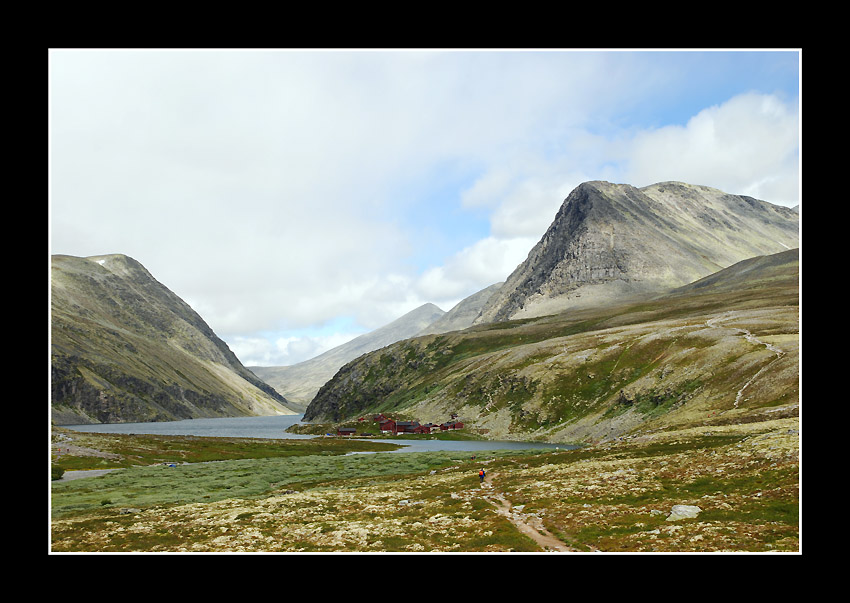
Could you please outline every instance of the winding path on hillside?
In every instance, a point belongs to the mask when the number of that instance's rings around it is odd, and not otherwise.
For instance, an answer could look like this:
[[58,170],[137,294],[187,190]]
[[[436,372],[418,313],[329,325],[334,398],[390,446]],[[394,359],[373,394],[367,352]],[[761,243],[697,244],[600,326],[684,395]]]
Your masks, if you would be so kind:
[[783,350],[767,342],[761,341],[749,331],[740,327],[724,325],[725,326],[718,325],[719,321],[728,319],[734,316],[733,312],[728,312],[716,317],[708,320],[705,324],[712,328],[726,328],[734,330],[752,344],[764,347],[775,354],[775,357],[766,365],[762,367],[738,390],[734,404],[734,408],[738,408],[739,404],[743,398],[744,391],[761,375],[786,354]]
[[570,547],[555,537],[544,528],[540,519],[532,516],[525,516],[515,511],[509,501],[493,487],[493,478],[499,474],[486,475],[481,487],[485,492],[482,497],[494,504],[498,513],[504,516],[516,526],[520,532],[532,538],[545,552],[577,552],[577,549]]

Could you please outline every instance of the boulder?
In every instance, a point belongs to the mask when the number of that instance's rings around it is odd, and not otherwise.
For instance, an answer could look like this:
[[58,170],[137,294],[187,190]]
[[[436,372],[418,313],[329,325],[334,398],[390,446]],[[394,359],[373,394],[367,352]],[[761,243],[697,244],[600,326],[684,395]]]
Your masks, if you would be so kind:
[[696,518],[701,511],[701,507],[690,505],[674,505],[671,510],[671,514],[667,517],[666,521],[676,521],[681,519]]

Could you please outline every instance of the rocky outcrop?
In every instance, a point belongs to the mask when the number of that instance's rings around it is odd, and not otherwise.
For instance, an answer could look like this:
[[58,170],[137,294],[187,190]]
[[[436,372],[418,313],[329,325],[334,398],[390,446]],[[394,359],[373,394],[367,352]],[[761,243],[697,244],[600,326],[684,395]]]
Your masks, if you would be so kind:
[[670,515],[666,517],[666,521],[677,521],[683,519],[687,519],[696,518],[702,510],[700,507],[693,505],[683,505],[679,504],[672,507]]

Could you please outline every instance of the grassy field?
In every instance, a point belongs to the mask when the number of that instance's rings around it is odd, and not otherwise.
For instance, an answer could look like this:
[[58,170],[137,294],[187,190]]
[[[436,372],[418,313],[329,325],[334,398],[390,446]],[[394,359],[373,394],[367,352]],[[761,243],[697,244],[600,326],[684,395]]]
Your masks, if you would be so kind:
[[[374,442],[340,439],[211,442],[201,438],[73,434],[73,443],[120,455],[112,460],[88,456],[90,468],[104,460],[125,468],[100,477],[52,484],[51,552],[540,552],[542,548],[517,528],[517,519],[537,522],[575,551],[630,552],[799,551],[799,431],[796,417],[755,423],[651,434],[637,439],[567,451],[493,451],[485,453],[452,452],[344,454],[357,448],[379,446]],[[701,509],[694,519],[668,520],[673,505],[693,505]],[[498,493],[512,503],[511,517],[497,513],[491,495]],[[492,488],[481,487],[476,473],[483,466],[492,478]],[[160,459],[217,461],[163,465]],[[56,462],[71,464],[66,455]]]
[[344,440],[336,438],[286,439],[206,437],[188,436],[174,436],[72,432],[62,428],[54,428],[52,433],[53,465],[66,471],[81,470],[119,468],[171,463],[195,463],[213,461],[286,457],[312,455],[335,455],[353,452],[376,452],[398,449],[395,445],[363,440]]

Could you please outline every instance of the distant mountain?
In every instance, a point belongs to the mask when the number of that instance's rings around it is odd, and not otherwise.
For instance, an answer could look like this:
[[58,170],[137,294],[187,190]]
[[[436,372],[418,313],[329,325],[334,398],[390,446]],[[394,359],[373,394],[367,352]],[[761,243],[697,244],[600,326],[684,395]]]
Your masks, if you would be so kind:
[[51,260],[51,420],[57,425],[161,421],[196,418],[286,414],[294,414],[286,399],[244,367],[233,353],[192,308],[158,281],[137,260],[118,254],[84,258],[55,254]]
[[554,314],[572,308],[588,308],[630,297],[657,293],[692,282],[748,258],[799,247],[799,212],[744,196],[732,195],[712,188],[668,181],[638,189],[629,185],[595,181],[581,184],[567,197],[550,227],[522,264],[509,276],[504,286],[489,299],[474,323],[479,324]]
[[314,358],[291,366],[270,367],[250,366],[249,368],[261,379],[285,395],[290,403],[305,407],[312,399],[321,386],[331,378],[346,363],[364,354],[381,348],[401,340],[414,336],[443,316],[445,312],[434,304],[427,303],[386,325],[368,333],[361,335]]
[[438,319],[421,331],[418,335],[443,333],[467,328],[471,326],[490,297],[502,287],[503,283],[496,283],[464,299]]

